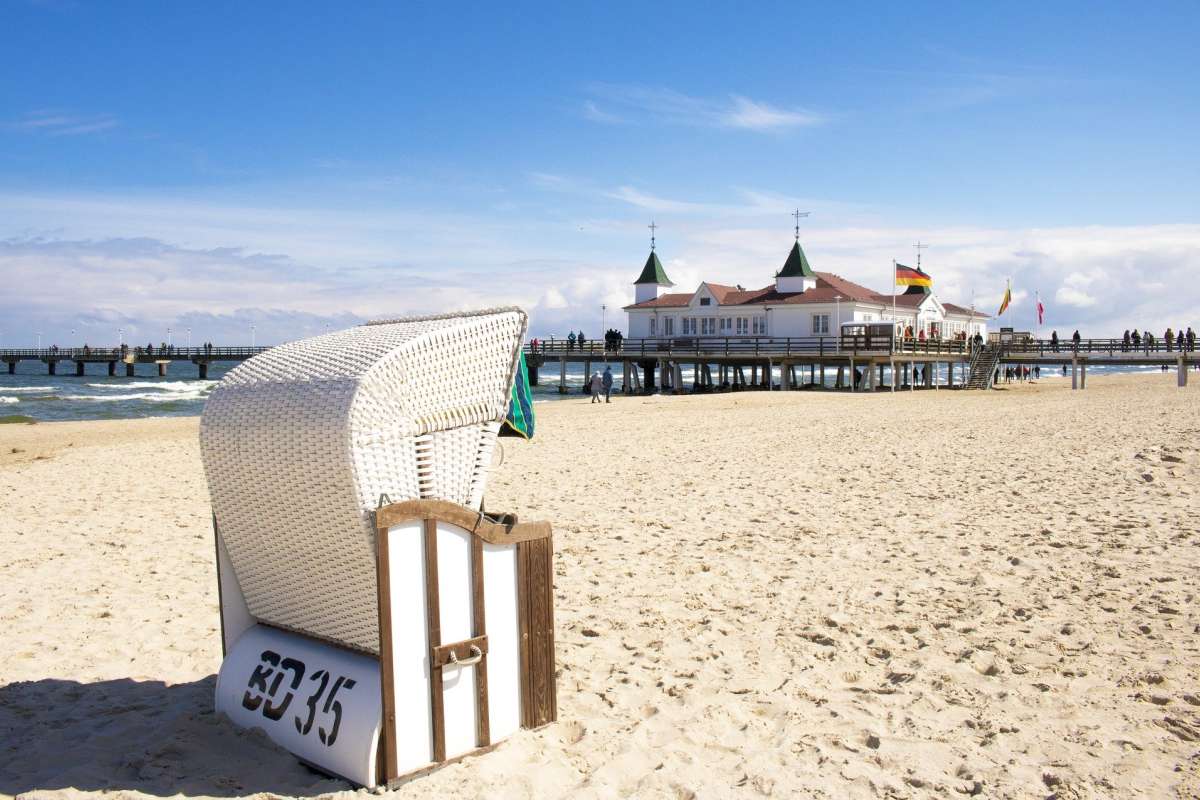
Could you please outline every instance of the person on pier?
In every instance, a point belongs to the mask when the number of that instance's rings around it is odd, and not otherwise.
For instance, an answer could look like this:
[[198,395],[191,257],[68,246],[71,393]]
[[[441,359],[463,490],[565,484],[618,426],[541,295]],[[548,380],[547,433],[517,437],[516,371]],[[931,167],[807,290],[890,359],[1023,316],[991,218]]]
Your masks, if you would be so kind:
[[1174,348],[1174,332],[1172,328],[1168,327],[1165,332],[1164,338],[1166,346],[1166,349],[1169,353]]
[[1122,352],[1128,352],[1130,347],[1131,339],[1130,332],[1127,328],[1124,332],[1122,342]]
[[1081,338],[1079,331],[1076,329],[1072,336],[1073,346],[1075,351],[1078,352],[1080,344]]
[[575,342],[575,334],[573,330],[569,332],[567,339],[568,341],[568,350],[570,351],[574,350]]
[[1051,337],[1051,347],[1054,353],[1059,351],[1059,341],[1058,336],[1056,330],[1052,330]]
[[1187,350],[1190,352],[1195,350],[1195,334],[1192,328],[1189,326],[1186,333]]

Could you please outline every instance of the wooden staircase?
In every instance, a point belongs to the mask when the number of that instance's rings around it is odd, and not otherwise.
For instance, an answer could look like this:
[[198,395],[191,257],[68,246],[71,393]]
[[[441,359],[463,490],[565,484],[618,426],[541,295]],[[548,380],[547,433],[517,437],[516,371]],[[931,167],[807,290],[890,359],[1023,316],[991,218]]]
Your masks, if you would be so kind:
[[968,378],[964,388],[969,389],[988,389],[992,387],[996,370],[1001,354],[1001,348],[996,344],[987,344],[974,351],[969,366]]

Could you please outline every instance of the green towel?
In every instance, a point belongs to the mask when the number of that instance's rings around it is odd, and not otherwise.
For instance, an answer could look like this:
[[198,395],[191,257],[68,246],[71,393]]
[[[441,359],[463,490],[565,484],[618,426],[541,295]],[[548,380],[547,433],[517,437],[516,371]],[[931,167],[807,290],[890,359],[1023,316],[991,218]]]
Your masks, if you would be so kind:
[[513,383],[508,413],[500,432],[500,436],[520,436],[526,439],[531,439],[534,434],[535,423],[533,406],[525,358],[523,352],[520,356],[518,367]]

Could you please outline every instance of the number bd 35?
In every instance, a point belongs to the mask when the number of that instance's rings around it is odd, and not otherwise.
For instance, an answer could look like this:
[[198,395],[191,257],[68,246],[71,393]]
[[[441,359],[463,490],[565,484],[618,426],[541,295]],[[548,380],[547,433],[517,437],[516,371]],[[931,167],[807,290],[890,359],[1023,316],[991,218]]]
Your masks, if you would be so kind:
[[339,693],[352,691],[357,683],[353,678],[332,675],[328,670],[318,669],[310,674],[305,682],[306,664],[298,659],[283,656],[271,650],[264,650],[260,657],[261,661],[251,673],[242,700],[242,707],[253,712],[260,709],[263,717],[274,722],[281,722],[297,696],[306,698],[295,710],[292,719],[298,734],[307,737],[316,722],[318,739],[327,747],[334,746],[341,723],[342,705],[337,698]]

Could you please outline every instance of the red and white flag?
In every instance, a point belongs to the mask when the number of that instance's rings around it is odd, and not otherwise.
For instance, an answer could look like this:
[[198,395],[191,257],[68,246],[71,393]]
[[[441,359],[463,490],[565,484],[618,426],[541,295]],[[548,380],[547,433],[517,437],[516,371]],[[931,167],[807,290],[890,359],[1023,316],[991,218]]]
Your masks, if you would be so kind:
[[1041,325],[1044,323],[1044,306],[1041,301],[1039,296],[1037,302],[1037,306],[1038,324]]

